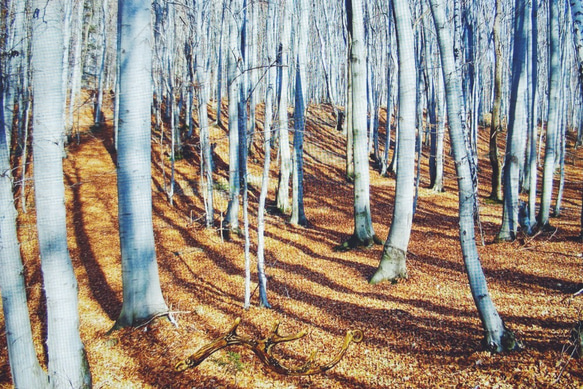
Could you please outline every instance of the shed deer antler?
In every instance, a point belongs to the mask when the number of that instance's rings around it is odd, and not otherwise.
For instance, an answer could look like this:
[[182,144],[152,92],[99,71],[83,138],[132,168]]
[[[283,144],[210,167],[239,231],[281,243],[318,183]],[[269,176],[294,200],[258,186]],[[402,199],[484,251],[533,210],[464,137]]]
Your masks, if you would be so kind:
[[300,366],[294,367],[287,367],[281,364],[272,354],[272,347],[279,343],[294,341],[305,336],[307,332],[303,331],[296,334],[285,336],[278,335],[279,322],[275,323],[269,335],[265,339],[257,340],[238,335],[236,331],[240,323],[241,319],[237,318],[229,331],[210,343],[201,348],[189,357],[179,362],[175,366],[175,371],[183,371],[197,366],[212,354],[217,351],[231,345],[241,345],[252,350],[259,359],[270,369],[280,374],[293,376],[304,375],[310,375],[322,373],[330,369],[338,363],[346,352],[351,342],[360,343],[363,338],[363,333],[360,329],[347,331],[343,344],[340,351],[329,363],[321,365],[315,364],[316,351],[312,352],[306,363]]

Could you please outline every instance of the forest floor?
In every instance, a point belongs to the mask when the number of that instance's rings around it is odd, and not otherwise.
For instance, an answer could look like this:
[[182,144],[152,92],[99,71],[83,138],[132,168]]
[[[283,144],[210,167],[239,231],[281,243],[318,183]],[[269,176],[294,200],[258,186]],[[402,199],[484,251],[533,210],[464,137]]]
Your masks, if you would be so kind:
[[[551,220],[554,230],[531,237],[520,235],[516,242],[493,244],[503,212],[500,204],[487,201],[490,185],[486,138],[480,138],[480,216],[485,244],[478,247],[492,298],[507,326],[514,331],[525,345],[524,351],[496,355],[482,350],[482,327],[469,288],[458,239],[457,186],[451,157],[446,155],[445,193],[428,190],[427,151],[424,151],[419,197],[408,254],[408,280],[371,286],[366,282],[378,265],[383,246],[336,253],[333,248],[349,238],[353,230],[352,186],[344,177],[344,137],[334,129],[333,115],[327,107],[309,108],[305,150],[305,204],[309,228],[293,227],[284,215],[266,214],[266,268],[271,309],[259,308],[255,269],[257,205],[261,181],[262,153],[257,147],[250,159],[250,222],[252,273],[252,307],[244,311],[244,238],[237,236],[224,242],[217,231],[227,206],[228,142],[226,130],[214,126],[211,134],[216,145],[215,203],[217,222],[215,229],[205,229],[200,191],[197,138],[186,141],[184,158],[176,162],[174,205],[170,205],[166,192],[171,174],[167,147],[160,147],[160,133],[153,137],[153,175],[154,225],[158,261],[163,293],[177,325],[161,317],[139,328],[128,328],[108,334],[121,308],[122,290],[117,214],[116,175],[111,127],[91,130],[81,119],[80,142],[70,144],[64,163],[70,250],[79,284],[81,335],[87,350],[95,388],[414,388],[437,387],[482,388],[583,388],[583,363],[570,357],[570,331],[582,315],[583,297],[572,297],[583,286],[581,246],[579,242],[583,154],[569,145],[562,216]],[[275,355],[290,366],[302,364],[314,349],[319,363],[327,363],[339,350],[347,329],[361,329],[364,335],[363,342],[351,344],[344,358],[332,369],[323,374],[306,377],[283,376],[270,371],[247,349],[235,345],[215,353],[197,367],[176,373],[174,365],[229,329],[238,316],[242,320],[237,333],[256,339],[264,338],[279,320],[281,335],[307,331],[304,338],[275,347]],[[31,183],[18,195],[19,207],[23,196],[28,206],[27,213],[20,212],[19,228],[35,341],[41,363],[47,363],[42,337],[46,329]],[[395,181],[371,169],[371,206],[376,235],[385,240],[391,221]],[[0,336],[0,387],[11,386],[5,336]],[[272,206],[277,178],[276,154],[274,149],[269,198]],[[4,319],[0,314],[0,328],[4,331]]]

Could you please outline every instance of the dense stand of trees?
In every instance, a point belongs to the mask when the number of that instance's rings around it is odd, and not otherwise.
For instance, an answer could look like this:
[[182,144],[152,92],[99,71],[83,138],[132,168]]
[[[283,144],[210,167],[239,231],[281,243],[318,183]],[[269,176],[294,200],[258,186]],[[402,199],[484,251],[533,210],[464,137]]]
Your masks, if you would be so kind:
[[[354,185],[354,234],[342,249],[379,243],[372,226],[368,175],[373,168],[396,177],[395,207],[381,261],[371,283],[406,277],[406,253],[414,215],[422,147],[429,147],[430,185],[437,193],[443,191],[444,135],[447,121],[459,186],[460,240],[471,289],[484,330],[487,348],[498,352],[518,347],[513,334],[504,324],[490,298],[477,252],[474,229],[479,222],[477,147],[479,131],[488,132],[492,170],[491,199],[503,202],[503,215],[497,240],[514,240],[519,230],[529,235],[549,227],[552,215],[560,214],[567,135],[574,134],[578,145],[583,141],[583,33],[583,2],[497,0],[494,8],[489,1],[402,0],[382,1],[234,0],[192,1],[110,0],[6,0],[0,7],[0,192],[2,207],[0,218],[0,281],[13,381],[21,387],[90,386],[91,378],[78,328],[77,286],[67,248],[62,160],[66,145],[78,135],[75,116],[83,90],[90,91],[96,127],[110,124],[103,113],[104,96],[113,96],[123,290],[123,306],[114,328],[136,325],[168,311],[159,282],[152,223],[150,150],[153,124],[162,144],[169,147],[170,173],[164,175],[164,189],[171,204],[174,196],[174,161],[183,157],[185,140],[195,143],[200,154],[200,194],[203,198],[206,228],[220,228],[223,235],[245,234],[246,273],[245,308],[250,305],[249,203],[246,161],[258,141],[265,160],[259,200],[257,259],[261,306],[269,307],[263,252],[266,204],[269,200],[293,225],[310,226],[304,206],[304,145],[309,104],[330,104],[339,128],[346,137],[346,176]],[[16,230],[13,184],[24,190],[28,148],[32,146],[37,224],[47,304],[48,373],[41,370],[32,345]],[[211,126],[226,127],[229,134],[229,206],[222,220],[214,209],[213,156],[209,132]],[[274,199],[267,199],[272,152],[277,156],[278,182]],[[381,106],[386,112],[385,136],[381,137],[379,121]],[[218,110],[213,124],[207,110],[213,98]],[[506,147],[501,159],[497,139],[505,131]],[[542,166],[542,194],[537,198],[538,166]],[[12,164],[22,163],[19,177],[11,177]],[[261,136],[257,110],[259,104],[264,105]],[[527,205],[521,206],[521,192],[528,192]],[[222,111],[222,99],[229,107]]]

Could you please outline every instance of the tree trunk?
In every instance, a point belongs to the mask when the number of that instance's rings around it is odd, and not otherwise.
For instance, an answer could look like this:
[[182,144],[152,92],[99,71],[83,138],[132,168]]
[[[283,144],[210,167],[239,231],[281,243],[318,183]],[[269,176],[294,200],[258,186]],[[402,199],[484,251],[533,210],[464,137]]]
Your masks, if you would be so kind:
[[397,34],[399,66],[399,111],[398,116],[399,146],[397,152],[398,167],[396,181],[395,202],[389,235],[384,247],[380,263],[375,273],[370,280],[373,285],[384,280],[394,281],[399,278],[407,278],[406,261],[406,255],[410,237],[413,215],[414,186],[416,111],[417,67],[410,10],[408,0],[396,0],[394,4],[393,11]]
[[290,209],[289,186],[289,181],[291,173],[291,155],[289,145],[288,110],[289,62],[289,43],[291,31],[292,0],[286,0],[283,5],[282,13],[283,17],[283,28],[281,38],[281,47],[280,60],[281,74],[278,113],[279,137],[279,163],[280,167],[277,194],[277,208],[283,213],[288,213]]
[[[17,214],[12,189],[13,178],[11,174],[9,151],[5,136],[3,94],[0,92],[0,171],[6,172],[0,176],[0,227],[0,268],[0,289],[2,293],[2,304],[5,326],[5,331],[9,360],[13,383],[16,388],[48,388],[48,377],[39,364],[32,336],[31,325],[27,303],[26,288],[24,276],[24,269],[21,257],[16,225]],[[0,91],[3,83],[2,67],[0,67]]]
[[47,344],[49,356],[48,368],[49,380],[54,387],[64,387],[87,388],[91,386],[91,377],[84,347],[79,334],[78,287],[68,250],[65,199],[62,160],[65,140],[62,79],[63,63],[63,22],[64,2],[57,0],[48,3],[42,0],[36,0],[32,8],[44,10],[41,14],[35,14],[33,22],[33,36],[32,40],[33,60],[34,119],[33,124],[34,134],[33,141],[34,177],[38,238],[47,308]]
[[[570,2],[573,25],[574,37],[577,56],[579,75],[578,73],[580,82],[583,82],[583,0],[571,0]],[[582,200],[581,219],[581,227],[580,238],[583,238],[583,202]],[[583,131],[579,133],[583,135]],[[582,127],[581,122],[579,127]]]
[[530,15],[530,9],[524,0],[516,0],[515,8],[516,12],[514,31],[514,40],[512,74],[512,85],[510,101],[504,170],[504,189],[502,226],[496,238],[497,241],[511,241],[515,239],[518,228],[518,210],[520,174],[525,155],[525,138],[527,123],[528,92],[527,87],[527,41],[529,37]]
[[362,12],[362,2],[358,0],[346,0],[346,6],[349,23],[350,49],[350,62],[352,86],[352,125],[348,130],[353,132],[354,186],[354,232],[348,243],[350,247],[361,246],[369,246],[373,244],[376,238],[373,227],[370,206],[370,188],[368,142],[367,131],[367,81],[364,27],[364,20]]
[[502,187],[501,182],[502,178],[499,158],[498,155],[498,134],[501,130],[501,120],[500,115],[502,100],[502,72],[503,68],[502,59],[502,40],[501,36],[502,0],[496,0],[496,11],[493,32],[494,37],[495,53],[494,78],[494,100],[491,117],[489,144],[489,160],[492,168],[491,183],[491,188],[490,199],[497,201],[502,201]]
[[475,239],[474,225],[475,197],[476,193],[471,178],[471,170],[468,152],[464,139],[461,100],[462,95],[460,75],[456,69],[453,51],[453,44],[450,33],[446,26],[446,19],[444,7],[440,0],[429,0],[437,32],[445,83],[450,135],[458,180],[459,194],[460,242],[471,291],[484,329],[484,343],[487,349],[497,352],[517,348],[519,344],[514,337],[513,333],[506,328],[493,303],[489,294],[485,277],[480,262]]
[[307,65],[308,33],[309,25],[308,21],[310,8],[307,0],[299,0],[298,4],[299,20],[299,32],[298,46],[296,58],[296,75],[294,119],[293,160],[292,191],[292,212],[290,220],[291,224],[296,225],[307,226],[308,222],[304,211],[303,164],[303,147],[306,123],[305,119],[307,108],[306,104],[307,96]]
[[559,25],[559,7],[558,0],[550,0],[549,5],[549,38],[550,42],[549,75],[548,117],[546,133],[545,153],[542,183],[542,190],[540,207],[538,217],[538,224],[542,229],[549,228],[549,221],[551,200],[553,188],[553,179],[555,168],[555,163],[559,116],[559,94],[561,73],[560,58]]
[[152,85],[146,80],[151,80],[152,66],[150,0],[126,0],[121,2],[118,9],[119,27],[120,84],[120,117],[117,168],[119,229],[121,250],[123,292],[123,303],[121,312],[115,324],[115,329],[127,326],[134,326],[144,322],[156,315],[167,311],[167,306],[162,295],[156,258],[152,216],[151,172],[151,119]]
[[240,0],[231,0],[231,13],[228,14],[229,26],[229,47],[227,59],[227,73],[228,95],[229,104],[228,109],[229,149],[229,201],[223,228],[234,231],[238,230],[239,226],[239,222],[238,217],[239,213],[240,185],[239,131],[238,127],[240,76],[239,78],[240,71],[238,68],[241,60],[238,42],[239,28],[237,18],[241,8]]

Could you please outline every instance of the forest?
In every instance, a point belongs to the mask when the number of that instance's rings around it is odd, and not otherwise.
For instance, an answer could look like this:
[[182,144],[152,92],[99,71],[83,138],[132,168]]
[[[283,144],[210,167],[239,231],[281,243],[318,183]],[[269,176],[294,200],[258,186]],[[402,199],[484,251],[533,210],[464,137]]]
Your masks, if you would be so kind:
[[0,388],[433,388],[580,388],[583,384],[583,266],[583,0],[208,0],[4,0],[0,10]]

